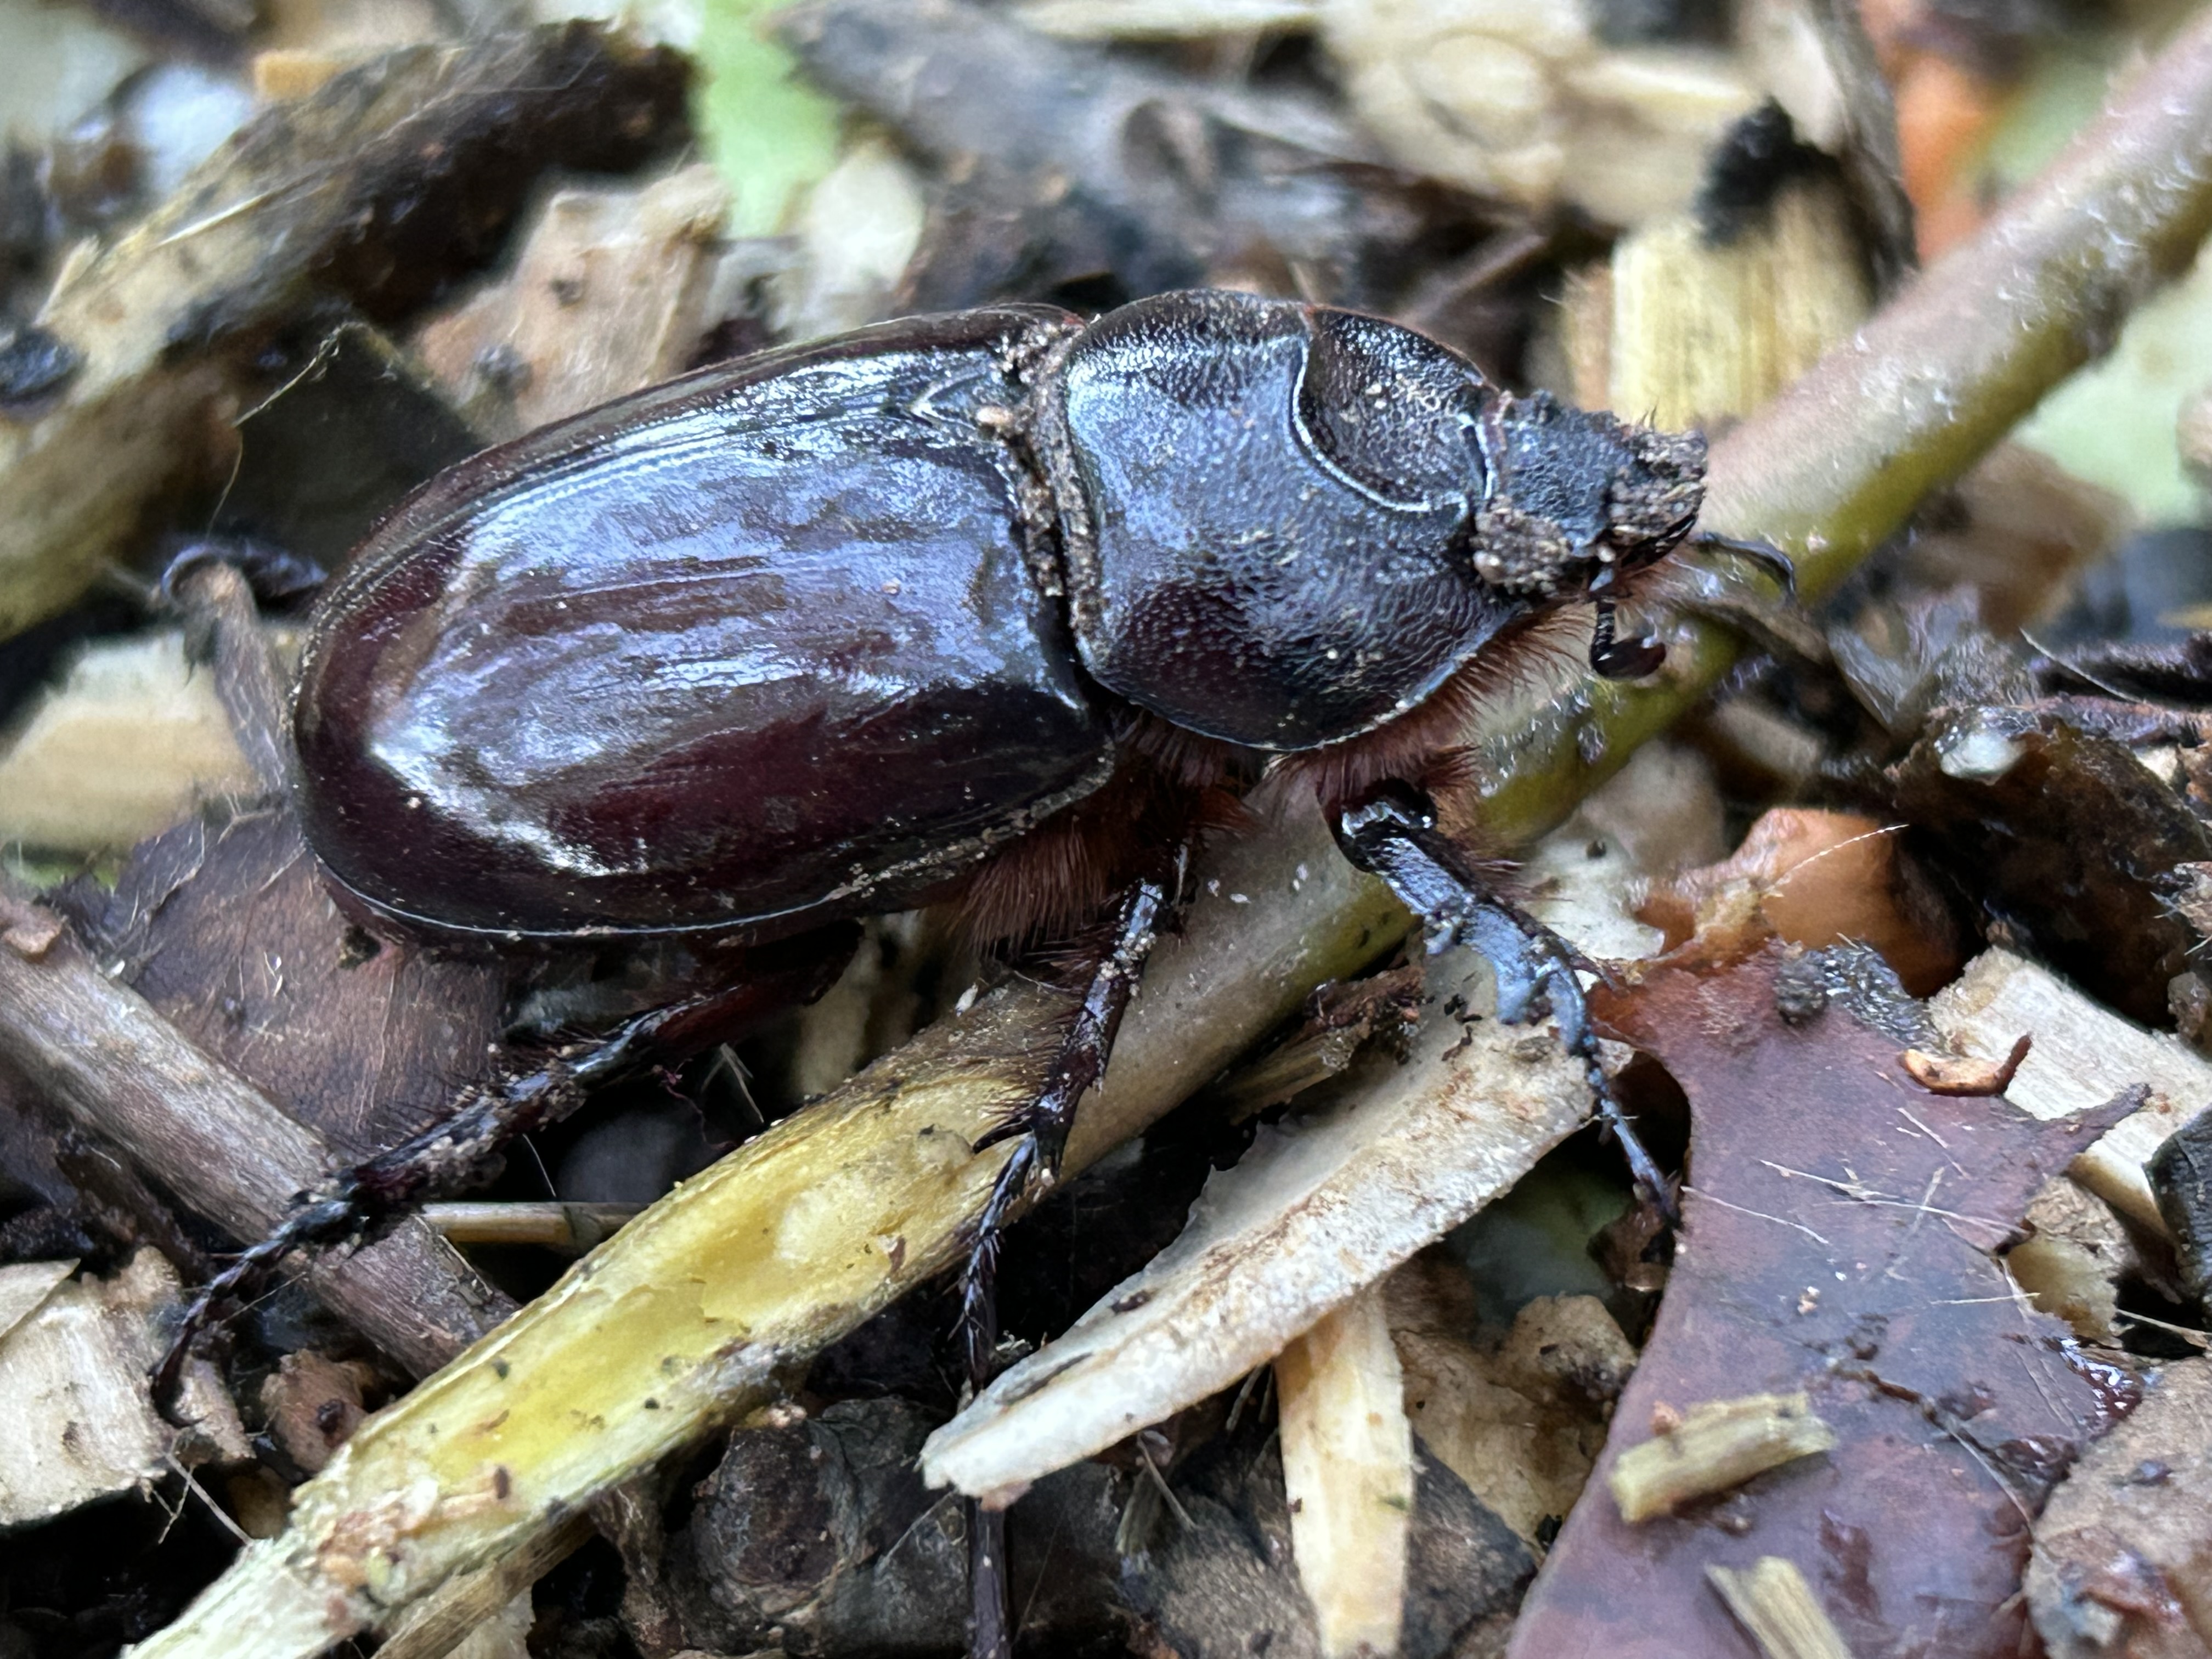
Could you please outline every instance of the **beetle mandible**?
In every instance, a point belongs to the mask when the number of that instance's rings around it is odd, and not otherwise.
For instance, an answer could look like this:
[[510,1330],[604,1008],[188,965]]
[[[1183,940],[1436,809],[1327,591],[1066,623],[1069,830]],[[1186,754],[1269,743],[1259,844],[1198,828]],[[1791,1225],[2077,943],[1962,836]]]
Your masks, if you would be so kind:
[[[1467,706],[1516,639],[1570,601],[1595,602],[1590,664],[1615,677],[1651,672],[1659,648],[1613,637],[1617,585],[1689,538],[1702,496],[1703,441],[1501,391],[1466,359],[1410,329],[1340,308],[1195,290],[1144,299],[1089,322],[1048,307],[1007,306],[890,323],[702,370],[495,447],[429,482],[377,526],[316,610],[293,706],[303,827],[331,878],[376,915],[437,937],[779,939],[855,916],[957,896],[987,936],[1035,936],[1112,915],[1115,931],[1040,1095],[992,1138],[1018,1139],[981,1223],[967,1277],[971,1347],[986,1344],[997,1234],[1023,1193],[1053,1178],[1077,1101],[1097,1076],[1210,795],[1258,779],[1318,792],[1347,855],[1388,881],[1428,928],[1431,949],[1470,942],[1497,963],[1502,1018],[1548,1006],[1643,1183],[1664,1203],[1665,1182],[1627,1129],[1596,1060],[1571,950],[1491,889],[1449,831],[1472,816],[1451,764]],[[434,1150],[495,1143],[672,1036],[665,1014],[635,1021],[592,1053],[512,1081],[423,1139]],[[416,1194],[416,1143],[336,1179],[208,1290],[171,1361],[216,1298],[295,1246],[345,1237],[373,1207]]]

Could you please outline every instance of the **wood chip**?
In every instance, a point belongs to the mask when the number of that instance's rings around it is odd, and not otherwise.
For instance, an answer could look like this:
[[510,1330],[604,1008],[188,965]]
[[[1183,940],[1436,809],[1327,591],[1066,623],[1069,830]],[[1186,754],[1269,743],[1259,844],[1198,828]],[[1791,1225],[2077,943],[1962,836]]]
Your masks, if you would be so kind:
[[1923,1087],[1936,1093],[1966,1097],[1991,1097],[2003,1094],[2032,1048],[2033,1036],[2022,1034],[2002,1060],[1991,1060],[1935,1054],[1914,1048],[1905,1050],[1899,1060],[1905,1070]]
[[1796,1565],[1784,1558],[1768,1555],[1749,1569],[1737,1570],[1717,1565],[1707,1567],[1707,1577],[1768,1659],[1851,1659],[1851,1656]]
[[2166,1229],[2143,1170],[2151,1154],[2172,1133],[2212,1100],[2212,1065],[2175,1036],[2145,1030],[2094,1002],[2045,968],[2002,949],[1976,957],[1958,981],[1930,1000],[1929,1012],[1949,1048],[1960,1054],[1992,1057],[2006,1054],[2022,1032],[2033,1035],[2033,1046],[2003,1094],[2006,1100],[2039,1118],[2057,1119],[2094,1108],[2138,1082],[2154,1091],[2149,1106],[2120,1123],[2075,1161],[2070,1172],[2078,1182],[2113,1206],[2130,1222],[2163,1236]]
[[1583,1119],[1589,1104],[1581,1071],[1547,1037],[1486,1018],[1466,1026],[1440,1011],[1453,994],[1478,1012],[1492,1000],[1488,968],[1457,951],[1435,960],[1429,982],[1430,1013],[1407,1062],[1364,1060],[1327,1090],[1334,1103],[1266,1130],[1237,1167],[1212,1177],[1182,1237],[1142,1271],[1120,1284],[1061,1337],[1012,1368],[924,1448],[924,1470],[931,1481],[981,1494],[1018,1486],[1098,1451],[1237,1382],[1351,1297],[1505,1189]]
[[164,630],[92,645],[77,656],[62,684],[40,696],[0,756],[0,839],[63,853],[96,854],[122,850],[182,819],[205,796],[251,791],[255,785],[209,675],[188,660],[181,631]]
[[1652,1437],[1620,1454],[1607,1480],[1623,1517],[1632,1523],[1668,1514],[1694,1500],[1731,1489],[1766,1469],[1832,1449],[1838,1442],[1832,1429],[1813,1412],[1807,1394],[1759,1394],[1697,1404],[1682,1413],[1680,1422],[1662,1431],[1655,1410]]
[[67,1279],[71,1263],[30,1264],[0,1273],[0,1318],[29,1301],[0,1334],[0,1399],[8,1401],[8,1432],[0,1435],[0,1528],[27,1525],[163,1478],[177,1466],[250,1456],[251,1448],[234,1407],[204,1359],[187,1365],[179,1403],[180,1416],[195,1427],[182,1437],[155,1413],[146,1379],[167,1340],[154,1316],[181,1294],[175,1272],[161,1255],[149,1249],[112,1279]]
[[508,278],[429,321],[416,336],[415,346],[431,374],[484,431],[505,439],[681,374],[714,319],[704,312],[714,241],[729,210],[730,191],[712,167],[700,162],[644,184],[565,187],[548,199]]
[[1370,1288],[1291,1342],[1275,1360],[1283,1465],[1294,1554],[1300,1579],[1316,1613],[1322,1659],[1395,1652],[1399,1645],[1413,1510],[1414,1447],[1402,1396],[1401,1375],[1380,1286]]

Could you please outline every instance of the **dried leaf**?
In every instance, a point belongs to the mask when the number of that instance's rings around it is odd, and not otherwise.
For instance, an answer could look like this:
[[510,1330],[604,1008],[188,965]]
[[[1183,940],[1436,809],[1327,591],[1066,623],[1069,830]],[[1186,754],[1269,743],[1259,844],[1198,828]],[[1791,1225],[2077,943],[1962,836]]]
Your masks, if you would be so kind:
[[139,847],[110,891],[81,882],[58,896],[98,956],[182,1030],[351,1158],[368,1158],[427,1126],[448,1109],[459,1090],[489,1073],[507,1000],[507,969],[397,942],[364,946],[351,933],[288,809],[195,817]]
[[1834,1451],[1760,1474],[1710,1513],[1627,1524],[1610,1503],[1583,1501],[1571,1516],[1515,1634],[1514,1655],[1603,1652],[1620,1659],[1729,1650],[1740,1639],[1704,1577],[1709,1565],[1748,1568],[1766,1554],[1812,1565],[1820,1601],[1854,1652],[1890,1652],[1942,1607],[1948,1655],[2013,1656],[2022,1634],[2018,1587],[2033,1520],[2051,1478],[2124,1407],[2124,1379],[2076,1353],[2066,1328],[2025,1306],[1996,1259],[2038,1186],[2129,1107],[2125,1101],[2057,1123],[2041,1122],[1999,1101],[1922,1091],[1897,1066],[1895,1037],[1863,1024],[1838,1000],[1793,1025],[1776,1010],[1779,946],[1711,976],[1656,969],[1634,994],[1603,998],[1605,1018],[1667,1064],[1692,1100],[1693,1183],[1685,1192],[1685,1230],[1656,1328],[1623,1398],[1600,1478],[1632,1443],[1649,1437],[1655,1407],[1757,1391],[1804,1392],[1838,1437]]

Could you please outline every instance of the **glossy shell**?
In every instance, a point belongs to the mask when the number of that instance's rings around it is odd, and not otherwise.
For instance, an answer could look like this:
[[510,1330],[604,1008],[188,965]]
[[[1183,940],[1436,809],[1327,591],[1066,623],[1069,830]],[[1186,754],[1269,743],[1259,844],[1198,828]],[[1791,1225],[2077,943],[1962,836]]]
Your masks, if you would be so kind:
[[1018,403],[1029,366],[1074,322],[1049,310],[1012,307],[896,324],[687,377],[492,450],[428,484],[379,528],[317,613],[295,706],[304,821],[312,844],[341,882],[387,914],[441,929],[505,933],[719,930],[758,938],[908,902],[1103,781],[1109,746],[1052,608],[1027,573],[1021,471],[978,415]]
[[1417,704],[1528,605],[1478,578],[1469,556],[1474,520],[1491,488],[1481,427],[1498,395],[1467,361],[1405,328],[1346,312],[1224,292],[1163,295],[1115,311],[1086,331],[1041,391],[1037,427],[1061,518],[1073,628],[1085,667],[1103,686],[1187,729],[1265,750],[1305,750],[1367,732]]

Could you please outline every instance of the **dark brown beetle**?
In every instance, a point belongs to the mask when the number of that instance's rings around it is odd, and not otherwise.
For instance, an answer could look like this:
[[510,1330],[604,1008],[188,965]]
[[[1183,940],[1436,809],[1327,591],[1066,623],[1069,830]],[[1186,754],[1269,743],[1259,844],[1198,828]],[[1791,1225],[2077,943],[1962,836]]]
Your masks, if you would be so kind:
[[[1498,392],[1466,361],[1410,331],[1353,313],[1221,292],[1163,295],[1084,325],[1064,313],[1018,307],[903,321],[713,369],[601,408],[475,458],[419,491],[376,531],[318,611],[296,703],[308,839],[337,880],[389,916],[438,931],[504,934],[700,931],[757,939],[917,902],[1055,819],[1103,787],[1126,751],[1170,757],[1179,781],[1260,757],[1379,748],[1407,775],[1399,723],[1498,641],[1559,603],[1662,554],[1688,531],[1698,502],[1701,444]],[[1127,880],[1127,813],[1085,817],[1085,881],[1040,918],[1034,893],[992,907],[996,931],[1075,919]]]
[[[1007,1127],[1027,1136],[986,1222],[986,1237],[1031,1174],[1051,1175],[1076,1098],[1099,1072],[1174,866],[1217,793],[1267,771],[1321,793],[1352,855],[1392,882],[1444,941],[1472,929],[1470,904],[1525,943],[1505,988],[1511,1016],[1548,996],[1571,1042],[1590,1054],[1570,958],[1550,936],[1489,894],[1435,828],[1425,787],[1459,819],[1449,763],[1468,691],[1494,672],[1507,641],[1570,599],[1598,598],[1591,660],[1601,673],[1648,673],[1658,652],[1612,638],[1612,587],[1688,535],[1700,500],[1703,443],[1498,391],[1468,361],[1405,327],[1329,307],[1206,291],[1161,295],[1085,324],[1064,312],[1016,306],[892,323],[701,373],[555,425],[453,468],[382,523],[319,608],[297,690],[295,730],[307,836],[338,883],[386,918],[443,935],[781,938],[857,915],[958,896],[986,933],[1020,936],[1092,920],[1120,894],[1119,935],[1043,1099]],[[1639,1177],[1664,1190],[1631,1139]]]
[[[1350,312],[1221,291],[1160,295],[1096,319],[1016,306],[899,321],[702,371],[492,448],[430,482],[379,526],[318,606],[295,698],[300,806],[308,841],[341,887],[382,918],[445,939],[696,936],[760,944],[867,913],[957,896],[988,936],[1036,935],[1117,911],[1119,944],[1101,965],[1042,1098],[1006,1126],[1026,1139],[995,1196],[977,1258],[1027,1180],[1052,1172],[1075,1100],[1099,1072],[1177,860],[1218,796],[1261,777],[1320,793],[1348,854],[1393,883],[1442,945],[1464,935],[1498,960],[1508,1018],[1547,1000],[1571,1046],[1591,1057],[1570,952],[1487,889],[1444,832],[1474,821],[1452,765],[1467,705],[1531,624],[1584,596],[1598,605],[1589,658],[1601,674],[1649,673],[1658,649],[1612,637],[1615,586],[1687,537],[1701,497],[1703,442],[1501,392],[1466,360],[1408,329]],[[572,1099],[585,1079],[681,1045],[684,1010],[633,1024],[589,1060],[530,1074],[427,1137],[445,1168]],[[238,1272],[415,1194],[407,1146],[337,1182]],[[1663,1193],[1657,1172],[1626,1136],[1640,1178]]]
[[[1650,672],[1657,647],[1614,641],[1611,607],[1620,576],[1657,561],[1689,535],[1701,497],[1703,442],[1501,392],[1459,356],[1403,327],[1341,310],[1218,291],[1161,295],[1085,323],[1059,310],[1014,306],[896,322],[699,372],[492,449],[431,482],[377,528],[317,611],[294,711],[307,839],[337,883],[383,918],[445,938],[695,936],[761,944],[866,913],[958,897],[986,934],[1033,935],[1114,914],[1115,929],[1040,1097],[1000,1132],[1021,1139],[982,1218],[967,1282],[974,1370],[988,1371],[991,1262],[1009,1206],[1054,1170],[1075,1103],[1099,1073],[1186,848],[1218,796],[1253,783],[1317,791],[1348,855],[1389,881],[1426,925],[1434,950],[1463,939],[1498,963],[1503,1018],[1547,1004],[1646,1185],[1664,1202],[1664,1181],[1620,1123],[1583,1017],[1576,956],[1488,887],[1443,830],[1474,821],[1452,761],[1466,708],[1517,636],[1571,600],[1597,601],[1591,664],[1604,674]],[[636,1021],[591,1053],[513,1079],[437,1130],[334,1181],[211,1288],[200,1310],[295,1246],[341,1237],[520,1127],[564,1110],[587,1083],[680,1044],[681,1010]]]

